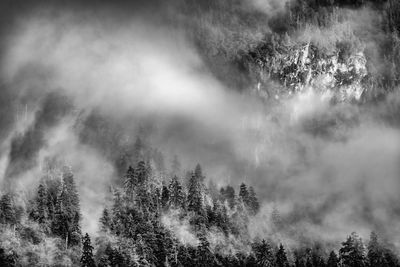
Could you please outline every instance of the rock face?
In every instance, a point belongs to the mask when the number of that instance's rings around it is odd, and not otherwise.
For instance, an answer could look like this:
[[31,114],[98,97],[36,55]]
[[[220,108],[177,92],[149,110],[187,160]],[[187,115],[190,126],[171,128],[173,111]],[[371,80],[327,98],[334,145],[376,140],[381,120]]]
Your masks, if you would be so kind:
[[[315,46],[309,43],[304,44],[285,45],[277,47],[272,45],[266,45],[260,48],[255,52],[251,54],[254,64],[251,71],[255,71],[257,83],[255,91],[262,96],[268,98],[281,98],[303,90],[310,87],[317,91],[324,93],[330,93],[336,101],[360,101],[364,90],[362,84],[363,79],[367,76],[367,61],[363,51],[358,51],[350,53],[345,53],[339,49],[331,53],[323,52]],[[277,82],[278,85],[271,86],[270,80]]]

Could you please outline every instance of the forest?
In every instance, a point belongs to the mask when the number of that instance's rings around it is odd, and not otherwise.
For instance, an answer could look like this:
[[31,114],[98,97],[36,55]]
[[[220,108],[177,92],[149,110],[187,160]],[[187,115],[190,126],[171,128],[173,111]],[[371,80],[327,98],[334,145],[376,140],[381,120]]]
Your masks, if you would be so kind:
[[0,4],[0,37],[0,266],[82,266],[89,267],[162,266],[358,267],[400,267],[400,200],[398,192],[400,185],[400,0],[186,0],[116,1],[99,1],[38,1],[37,6],[20,2]]

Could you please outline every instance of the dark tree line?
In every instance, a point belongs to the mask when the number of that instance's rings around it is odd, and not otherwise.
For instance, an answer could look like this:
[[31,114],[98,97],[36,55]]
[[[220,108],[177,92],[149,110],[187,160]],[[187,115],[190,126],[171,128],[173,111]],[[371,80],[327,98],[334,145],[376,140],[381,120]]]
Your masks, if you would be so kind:
[[[79,255],[73,259],[74,265],[89,266],[236,266],[317,267],[370,267],[375,266],[380,267],[399,266],[398,258],[391,246],[380,240],[376,234],[372,233],[367,247],[356,233],[349,235],[337,251],[326,251],[323,245],[293,247],[270,240],[268,236],[257,238],[253,240],[248,237],[248,222],[260,212],[260,206],[254,188],[242,182],[237,191],[230,185],[218,188],[211,182],[206,186],[206,178],[200,165],[187,173],[186,178],[182,178],[178,159],[175,156],[169,177],[161,176],[159,171],[150,160],[141,160],[134,166],[128,166],[120,186],[113,187],[111,202],[105,206],[99,220],[99,232],[93,243],[88,233],[82,236],[80,223],[81,217],[79,196],[73,174],[68,170],[64,170],[61,179],[43,178],[39,184],[35,194],[25,212],[16,202],[13,194],[3,194],[0,199],[0,230],[5,229],[15,232],[16,237],[33,244],[40,244],[44,241],[40,234],[60,240],[59,253],[71,253],[78,250]],[[186,243],[164,223],[163,218],[172,214],[174,220],[188,223],[188,230],[196,241]],[[0,242],[0,266],[16,266],[27,257],[16,250],[2,248]],[[247,249],[239,248],[227,252],[222,248],[213,244],[213,235],[216,231],[224,237],[240,240]],[[279,232],[282,228],[283,220],[275,206],[271,214],[272,230]],[[40,226],[40,233],[23,222],[24,213],[30,222]],[[32,265],[39,264],[33,253],[30,253]]]

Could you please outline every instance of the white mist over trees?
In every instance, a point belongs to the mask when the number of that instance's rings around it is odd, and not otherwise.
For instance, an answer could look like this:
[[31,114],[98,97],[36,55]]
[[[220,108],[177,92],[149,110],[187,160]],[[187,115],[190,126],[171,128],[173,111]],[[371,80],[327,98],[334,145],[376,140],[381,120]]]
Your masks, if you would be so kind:
[[92,1],[40,1],[29,3],[0,3],[0,202],[0,266],[45,266],[245,266],[397,266],[399,247],[400,127],[399,120],[399,49],[400,7],[397,1],[305,0],[277,1],[206,0]]

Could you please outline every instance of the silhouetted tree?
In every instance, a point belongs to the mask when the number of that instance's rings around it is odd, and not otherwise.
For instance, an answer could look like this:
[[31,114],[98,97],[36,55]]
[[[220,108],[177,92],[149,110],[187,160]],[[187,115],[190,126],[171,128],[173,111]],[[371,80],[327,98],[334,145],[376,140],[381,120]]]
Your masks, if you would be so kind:
[[170,201],[170,205],[174,208],[185,208],[185,193],[181,184],[179,181],[177,176],[174,176],[171,181],[169,185]]
[[82,255],[80,260],[81,264],[82,267],[93,267],[95,266],[95,262],[93,258],[93,248],[91,244],[90,236],[89,236],[87,232],[83,239],[83,242]]
[[329,257],[327,263],[327,267],[338,267],[339,265],[339,260],[337,254],[333,251],[331,251],[329,255]]
[[361,267],[366,266],[365,251],[365,249],[361,239],[354,231],[347,239],[346,241],[342,243],[342,246],[339,251],[341,261],[344,266],[353,267]]
[[275,259],[276,260],[275,263],[277,267],[288,267],[289,265],[289,263],[287,257],[286,252],[282,244],[280,244],[279,248],[276,254]]
[[2,224],[15,225],[17,221],[16,212],[14,205],[13,206],[11,195],[8,193],[2,196],[0,200],[0,223]]
[[272,247],[267,241],[263,240],[262,239],[261,243],[255,243],[253,246],[253,250],[255,254],[256,262],[257,266],[269,267],[273,267],[275,263],[275,258],[273,252]]

